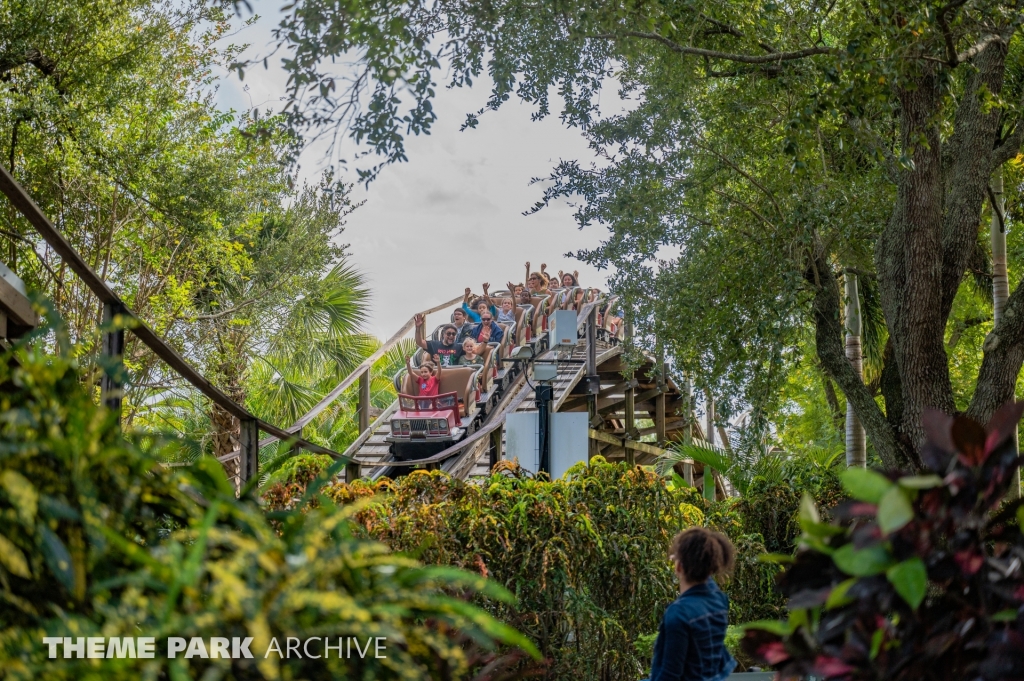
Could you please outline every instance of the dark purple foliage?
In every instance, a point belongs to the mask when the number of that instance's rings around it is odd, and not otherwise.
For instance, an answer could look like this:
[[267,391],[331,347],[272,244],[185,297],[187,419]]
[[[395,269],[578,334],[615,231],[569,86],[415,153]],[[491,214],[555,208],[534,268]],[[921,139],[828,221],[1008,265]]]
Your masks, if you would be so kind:
[[1024,403],[1010,403],[1000,409],[985,428],[967,418],[930,412],[923,419],[928,439],[921,456],[931,474],[904,474],[850,469],[842,479],[852,499],[834,510],[835,523],[821,523],[809,498],[801,511],[802,537],[797,551],[776,584],[789,601],[790,613],[787,621],[759,623],[748,629],[742,644],[747,654],[778,669],[782,680],[810,675],[825,679],[866,680],[992,681],[1024,678],[1024,534],[1024,505],[1018,500],[1000,506],[1020,461],[1013,437]]

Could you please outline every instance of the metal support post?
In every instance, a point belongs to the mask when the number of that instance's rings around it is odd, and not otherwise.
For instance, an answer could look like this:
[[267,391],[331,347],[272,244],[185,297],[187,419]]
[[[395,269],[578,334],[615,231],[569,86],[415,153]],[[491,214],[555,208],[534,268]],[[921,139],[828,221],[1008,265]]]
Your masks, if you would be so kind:
[[257,476],[258,472],[259,444],[259,431],[257,421],[253,419],[245,419],[240,422],[239,453],[239,489],[245,486],[247,482]]
[[538,414],[538,426],[539,470],[550,474],[550,406],[553,394],[553,388],[549,385],[537,385],[535,389],[535,403]]
[[[124,368],[123,363],[123,356],[125,344],[124,328],[109,329],[103,333],[101,354],[109,360],[109,364],[101,379],[101,398],[104,405],[115,413],[120,422],[122,406]],[[104,303],[102,319],[104,327],[110,327],[115,321],[116,316],[121,314],[120,306],[112,303]]]
[[[600,427],[594,424],[598,415],[597,404],[597,395],[600,391],[600,378],[597,371],[597,310],[596,305],[589,313],[586,327],[587,355],[586,373],[589,390],[587,398],[588,424],[595,428]],[[599,454],[599,443],[594,440],[588,440],[588,460]]]
[[364,433],[369,427],[370,423],[370,407],[371,403],[370,396],[370,367],[359,376],[358,399],[358,425],[360,434]]

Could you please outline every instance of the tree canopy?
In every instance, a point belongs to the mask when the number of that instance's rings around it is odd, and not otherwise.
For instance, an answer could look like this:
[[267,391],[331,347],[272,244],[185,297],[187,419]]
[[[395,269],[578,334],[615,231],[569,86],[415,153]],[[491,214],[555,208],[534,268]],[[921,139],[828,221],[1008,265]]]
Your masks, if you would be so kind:
[[[468,114],[467,127],[514,96],[535,106],[536,116],[547,116],[558,103],[563,122],[581,128],[598,158],[592,165],[564,159],[553,171],[540,204],[565,196],[577,200],[580,227],[603,223],[611,232],[603,247],[577,255],[599,266],[618,267],[614,285],[628,303],[638,332],[666,345],[677,365],[731,397],[733,410],[743,403],[762,410],[777,407],[790,369],[811,362],[851,401],[876,453],[889,465],[919,464],[922,409],[964,410],[982,423],[1012,395],[1024,356],[1024,293],[1014,288],[999,326],[990,328],[984,295],[970,288],[989,275],[984,219],[993,172],[1005,172],[1010,223],[1017,210],[1023,81],[1020,2],[771,2],[736,0],[722,3],[535,1],[475,2],[405,2],[302,0],[289,7],[277,33],[291,77],[288,121],[298,128],[345,130],[378,154],[378,163],[360,171],[369,180],[388,162],[405,160],[404,137],[431,131],[437,81],[464,87],[486,72],[494,84],[482,110]],[[868,380],[857,377],[843,353],[842,278],[858,275],[863,295]],[[607,115],[598,107],[602,88],[614,81],[636,107]],[[355,57],[359,66],[352,81],[341,78],[332,62]],[[983,343],[959,344],[967,331],[988,331]],[[680,255],[658,263],[659,248],[678,247]],[[1011,234],[1011,273],[1018,249]]]
[[[243,404],[249,394],[275,395],[274,386],[306,393],[348,371],[372,351],[372,340],[358,333],[366,312],[367,289],[338,240],[352,205],[347,185],[328,174],[313,186],[297,186],[290,161],[301,140],[258,110],[241,113],[220,110],[215,101],[215,68],[226,66],[243,46],[225,45],[234,18],[224,7],[201,0],[179,3],[0,0],[0,149],[4,162],[62,233],[135,312],[235,400]],[[230,415],[210,405],[129,334],[124,358],[129,378],[126,390],[125,425],[166,428],[168,423],[203,438],[212,451],[222,454],[237,446],[238,425]],[[0,258],[34,289],[50,296],[87,356],[96,353],[101,304],[9,205],[0,209]],[[287,412],[261,398],[261,409],[278,414]]]

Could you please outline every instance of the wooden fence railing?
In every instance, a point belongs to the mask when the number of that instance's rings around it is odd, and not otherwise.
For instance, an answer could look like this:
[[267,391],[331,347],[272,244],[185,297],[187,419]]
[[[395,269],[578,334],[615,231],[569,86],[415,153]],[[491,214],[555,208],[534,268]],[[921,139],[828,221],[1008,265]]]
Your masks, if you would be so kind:
[[[0,165],[0,189],[47,243],[94,293],[103,305],[103,319],[105,323],[114,323],[120,319],[127,322],[104,334],[102,352],[119,362],[124,349],[124,326],[128,328],[137,338],[174,371],[208,398],[240,421],[240,450],[235,454],[238,458],[238,484],[243,485],[257,473],[260,430],[276,438],[292,441],[296,447],[342,459],[343,455],[330,449],[305,440],[291,431],[263,421],[232,400],[190,365],[183,357],[131,310],[68,242],[4,166]],[[101,382],[102,402],[120,414],[123,388],[112,374],[105,374]]]

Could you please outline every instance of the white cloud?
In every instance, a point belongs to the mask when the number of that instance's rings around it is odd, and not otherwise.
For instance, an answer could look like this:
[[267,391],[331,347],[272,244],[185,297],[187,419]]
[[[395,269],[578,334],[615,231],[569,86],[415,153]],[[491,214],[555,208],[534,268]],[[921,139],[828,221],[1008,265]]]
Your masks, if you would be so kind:
[[[481,77],[471,90],[439,88],[434,107],[439,117],[431,135],[408,138],[406,144],[409,162],[389,167],[366,189],[357,185],[354,196],[367,202],[351,215],[341,241],[349,243],[352,260],[369,278],[374,295],[368,330],[380,337],[388,337],[414,313],[460,294],[466,285],[478,292],[483,280],[500,289],[507,280],[522,281],[527,259],[536,270],[543,261],[550,271],[579,270],[581,284],[605,286],[606,274],[562,254],[598,245],[607,232],[599,226],[580,231],[572,216],[573,210],[565,201],[527,217],[521,214],[542,197],[542,186],[529,184],[532,177],[545,177],[560,159],[577,159],[589,163],[594,156],[578,131],[565,128],[554,116],[538,122],[530,121],[531,108],[513,100],[496,112],[486,112],[477,128],[459,132],[467,112],[478,110],[489,93],[490,80]],[[274,56],[267,71],[260,66],[246,72],[244,82],[225,73],[217,97],[220,106],[237,110],[279,108],[287,79]],[[266,55],[280,1],[254,3],[267,14],[230,40],[252,44],[245,56]],[[322,168],[326,142],[317,142],[302,155],[302,176],[306,181],[315,182]],[[341,152],[350,157],[357,149],[346,141]],[[614,88],[606,88],[605,100],[614,95]],[[430,323],[443,320],[439,313]]]

